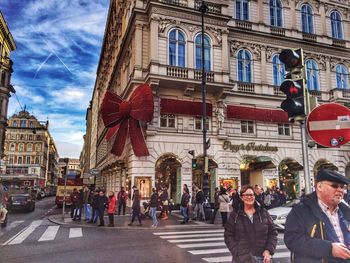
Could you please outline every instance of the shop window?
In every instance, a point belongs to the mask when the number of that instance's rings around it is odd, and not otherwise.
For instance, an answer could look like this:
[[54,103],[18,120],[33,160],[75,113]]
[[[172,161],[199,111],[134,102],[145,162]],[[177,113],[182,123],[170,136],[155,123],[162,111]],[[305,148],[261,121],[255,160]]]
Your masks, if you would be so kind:
[[141,198],[149,198],[151,195],[151,178],[147,177],[137,177],[136,180],[136,185],[140,191]]
[[290,126],[289,124],[278,124],[278,134],[281,135],[285,136],[289,136],[291,135]]
[[241,133],[246,134],[254,134],[254,122],[252,121],[241,121]]
[[[195,126],[194,124],[195,130],[202,130],[203,128],[203,124],[202,117],[197,116],[196,118],[195,116]],[[208,131],[210,126],[209,123],[210,123],[210,119],[208,117],[206,120],[206,130]]]
[[175,115],[171,114],[161,114],[160,119],[160,127],[175,128]]

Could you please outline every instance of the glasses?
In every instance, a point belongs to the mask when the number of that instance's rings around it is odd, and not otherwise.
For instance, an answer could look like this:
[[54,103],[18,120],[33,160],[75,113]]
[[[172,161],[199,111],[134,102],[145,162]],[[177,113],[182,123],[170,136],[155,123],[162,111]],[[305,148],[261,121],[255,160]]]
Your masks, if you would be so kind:
[[330,186],[335,189],[341,188],[340,189],[344,190],[348,187],[347,186],[343,184],[333,183],[328,183],[322,182],[325,184]]
[[243,197],[254,197],[254,194],[242,194]]

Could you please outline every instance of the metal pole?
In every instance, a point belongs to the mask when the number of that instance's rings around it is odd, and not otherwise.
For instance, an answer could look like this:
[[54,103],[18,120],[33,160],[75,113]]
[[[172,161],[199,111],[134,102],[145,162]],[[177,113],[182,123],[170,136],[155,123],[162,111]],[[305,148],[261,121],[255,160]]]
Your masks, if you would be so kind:
[[62,214],[62,218],[64,222],[65,214],[65,208],[66,198],[66,194],[67,178],[68,166],[68,162],[66,162],[66,173],[63,175],[65,176],[64,181],[64,194],[63,199]]
[[305,190],[305,194],[307,194],[311,193],[311,179],[309,167],[309,157],[307,141],[307,133],[306,129],[305,120],[303,120],[300,122],[301,134],[302,146],[303,164],[304,170]]

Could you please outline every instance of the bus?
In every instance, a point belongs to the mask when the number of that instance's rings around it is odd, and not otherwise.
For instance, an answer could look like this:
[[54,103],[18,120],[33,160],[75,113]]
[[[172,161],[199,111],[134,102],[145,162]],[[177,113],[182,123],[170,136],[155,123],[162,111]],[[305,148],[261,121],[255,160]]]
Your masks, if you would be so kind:
[[[67,178],[66,187],[65,204],[67,205],[71,205],[72,203],[70,197],[70,196],[74,189],[75,187],[78,191],[83,188],[83,179],[81,178],[76,178],[78,179],[72,178]],[[63,178],[59,178],[58,181],[57,185],[56,198],[55,203],[58,208],[61,208],[63,205],[64,194],[65,190],[64,191],[65,179]]]

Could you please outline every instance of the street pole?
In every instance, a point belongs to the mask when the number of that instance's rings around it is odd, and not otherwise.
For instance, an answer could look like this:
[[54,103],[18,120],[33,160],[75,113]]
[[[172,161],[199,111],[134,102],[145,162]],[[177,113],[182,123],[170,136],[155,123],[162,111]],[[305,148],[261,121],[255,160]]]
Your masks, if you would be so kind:
[[64,176],[65,176],[64,179],[64,194],[63,199],[62,214],[62,218],[64,222],[65,214],[65,209],[66,197],[66,193],[67,179],[68,165],[68,161],[69,160],[65,159],[66,163],[65,161],[66,165],[66,168]]
[[[205,40],[204,15],[208,10],[208,7],[205,1],[202,1],[201,6],[198,8],[201,13],[201,66],[202,79],[201,83],[202,101],[202,107],[203,141],[203,177],[202,186],[203,192],[205,199],[204,208],[207,212],[209,208],[210,210],[209,193],[208,169],[207,143],[207,139],[206,116],[206,80],[205,57],[205,52],[204,47],[205,49],[204,40]],[[208,212],[205,216],[207,217]]]
[[308,144],[307,133],[306,129],[305,120],[301,120],[303,121],[300,121],[301,135],[302,144],[302,148],[303,164],[304,170],[305,190],[305,194],[308,194],[312,192],[311,187],[311,179],[309,165],[309,161]]

